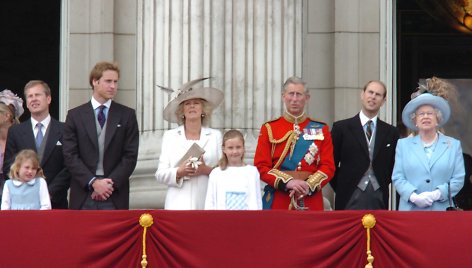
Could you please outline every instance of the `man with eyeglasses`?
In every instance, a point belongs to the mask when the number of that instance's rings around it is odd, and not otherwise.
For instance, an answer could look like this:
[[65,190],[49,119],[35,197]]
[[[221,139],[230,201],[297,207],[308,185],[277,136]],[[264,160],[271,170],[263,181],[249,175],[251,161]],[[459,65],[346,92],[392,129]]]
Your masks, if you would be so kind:
[[369,81],[364,87],[360,95],[362,107],[360,112],[353,117],[335,122],[331,131],[333,142],[336,173],[330,183],[335,192],[335,210],[388,209],[389,189],[394,162],[396,145],[399,135],[398,129],[378,118],[380,108],[386,101],[386,87],[382,81]]
[[303,80],[297,77],[289,77],[283,85],[282,97],[285,107],[283,115],[277,119],[267,122],[261,127],[254,159],[254,165],[258,168],[262,180],[268,185],[264,188],[263,205],[264,209],[276,209],[323,210],[323,196],[321,190],[334,175],[334,165],[331,136],[327,124],[309,119],[305,113],[305,105],[309,101],[310,96]]

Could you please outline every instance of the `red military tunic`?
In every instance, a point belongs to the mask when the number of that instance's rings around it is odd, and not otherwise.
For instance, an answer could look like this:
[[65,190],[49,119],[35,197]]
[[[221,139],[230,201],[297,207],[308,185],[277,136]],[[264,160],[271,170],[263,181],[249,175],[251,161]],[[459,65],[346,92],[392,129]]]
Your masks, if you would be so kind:
[[[309,141],[310,147],[298,163],[296,168],[292,171],[307,171],[312,174],[306,180],[314,192],[310,195],[303,198],[304,206],[312,210],[323,210],[323,197],[321,192],[321,188],[328,183],[333,176],[335,171],[332,141],[328,126],[325,124],[311,120],[305,116],[298,118],[300,130],[298,134],[294,129],[295,118],[285,112],[282,117],[268,122],[261,127],[254,159],[254,165],[258,168],[262,180],[275,189],[272,205],[272,209],[288,209],[292,208],[289,193],[285,188],[286,184],[294,178],[290,175],[286,174],[281,166],[286,157],[290,157],[297,139],[304,139]],[[314,124],[311,128],[306,128],[310,123]],[[311,139],[315,145],[312,145]]]

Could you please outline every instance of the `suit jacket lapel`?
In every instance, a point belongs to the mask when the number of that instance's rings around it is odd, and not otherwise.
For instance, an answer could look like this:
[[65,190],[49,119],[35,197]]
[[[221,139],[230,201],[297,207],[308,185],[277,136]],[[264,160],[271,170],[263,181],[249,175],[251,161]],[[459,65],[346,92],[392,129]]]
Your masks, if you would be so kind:
[[430,169],[429,162],[427,158],[425,153],[424,148],[420,139],[419,135],[416,135],[411,141],[411,145],[409,149],[411,150],[412,154],[416,156],[416,157],[422,164],[427,171],[431,170]]
[[123,127],[120,123],[121,116],[121,112],[114,103],[113,100],[112,102],[109,109],[106,121],[106,126],[105,141],[104,148],[105,152],[106,150],[110,144],[113,137],[117,130],[117,128],[119,128]]
[[369,157],[368,146],[367,141],[363,127],[360,120],[359,115],[354,116],[356,117],[351,118],[350,123],[350,130],[352,134],[356,139],[359,143],[365,154]]
[[379,119],[377,119],[377,123],[375,127],[375,134],[374,132],[375,138],[374,151],[373,158],[374,160],[381,148],[383,148],[387,145],[385,141],[386,137],[386,132],[387,128],[386,123],[385,123]]
[[21,136],[17,138],[20,138],[18,139],[25,143],[25,148],[36,148],[34,133],[32,127],[31,119],[29,119],[24,123],[19,126],[21,126],[19,136]]
[[208,128],[204,127],[202,127],[201,131],[201,135],[200,139],[198,143],[201,148],[205,148],[205,147],[208,142],[210,134],[211,134]]
[[446,151],[449,147],[450,144],[449,143],[447,139],[442,134],[438,134],[438,140],[431,157],[430,164],[429,166],[432,167],[437,161]]
[[43,155],[41,159],[41,165],[45,165],[44,164],[51,154],[57,143],[62,135],[60,131],[59,132],[58,122],[51,118],[51,120],[49,126],[49,131],[44,150]]
[[87,102],[89,103],[85,106],[84,106],[82,119],[83,125],[88,136],[95,148],[98,148],[98,138],[95,120],[95,113],[92,105],[91,102]]

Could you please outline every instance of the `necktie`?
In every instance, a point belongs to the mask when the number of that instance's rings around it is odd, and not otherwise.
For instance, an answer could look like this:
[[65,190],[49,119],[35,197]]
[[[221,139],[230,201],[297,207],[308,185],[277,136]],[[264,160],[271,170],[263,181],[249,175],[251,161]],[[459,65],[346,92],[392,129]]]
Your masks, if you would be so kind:
[[104,108],[105,110],[106,106],[102,105],[98,107],[99,110],[97,115],[97,119],[101,127],[102,129],[104,125],[106,120],[104,112]]
[[366,132],[366,136],[369,142],[371,140],[372,132],[372,125],[373,123],[370,119],[367,123]]
[[35,141],[36,143],[36,147],[39,151],[39,149],[43,140],[42,125],[41,123],[37,123],[36,126],[36,127],[38,130]]

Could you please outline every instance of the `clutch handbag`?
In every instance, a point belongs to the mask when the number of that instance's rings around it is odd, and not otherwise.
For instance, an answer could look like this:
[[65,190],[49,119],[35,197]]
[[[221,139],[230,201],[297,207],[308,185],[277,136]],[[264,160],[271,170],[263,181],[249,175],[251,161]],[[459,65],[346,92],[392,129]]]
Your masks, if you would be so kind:
[[175,166],[176,167],[180,166],[182,163],[188,161],[189,159],[194,157],[198,159],[205,153],[205,150],[196,143],[193,143],[192,145],[183,156],[177,163]]

